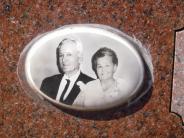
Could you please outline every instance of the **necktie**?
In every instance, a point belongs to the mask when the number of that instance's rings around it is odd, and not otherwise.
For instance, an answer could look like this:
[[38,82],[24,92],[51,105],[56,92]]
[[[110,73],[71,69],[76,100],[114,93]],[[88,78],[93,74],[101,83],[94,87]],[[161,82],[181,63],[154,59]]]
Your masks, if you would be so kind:
[[65,101],[63,99],[66,92],[70,84],[70,80],[68,79],[66,79],[67,83],[65,86],[65,87],[60,98],[60,101]]

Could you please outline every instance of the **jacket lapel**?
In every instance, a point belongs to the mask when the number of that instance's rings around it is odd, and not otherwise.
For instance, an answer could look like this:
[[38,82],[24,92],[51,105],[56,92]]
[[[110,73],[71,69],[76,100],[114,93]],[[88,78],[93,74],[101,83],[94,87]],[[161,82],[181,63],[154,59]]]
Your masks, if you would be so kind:
[[82,77],[82,73],[80,73],[79,77],[77,79],[74,84],[73,88],[72,89],[67,97],[63,102],[67,104],[71,104],[69,105],[73,104],[74,101],[80,92],[80,89],[78,85],[77,84],[78,81],[81,81]]
[[56,98],[59,88],[61,80],[62,80],[63,74],[61,74],[57,76],[56,77],[54,81],[55,82],[52,82],[54,86],[51,88],[53,89],[51,93],[51,96],[54,100]]

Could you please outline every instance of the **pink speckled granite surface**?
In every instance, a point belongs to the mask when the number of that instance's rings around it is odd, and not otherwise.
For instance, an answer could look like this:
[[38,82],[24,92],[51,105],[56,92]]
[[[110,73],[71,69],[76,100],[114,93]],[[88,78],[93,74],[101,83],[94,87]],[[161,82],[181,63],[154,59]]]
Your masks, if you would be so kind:
[[[184,136],[181,120],[177,115],[170,113],[170,106],[174,51],[174,31],[184,26],[184,0],[166,0],[162,1],[158,0],[123,0],[64,0],[60,1],[52,0],[43,1],[39,0],[1,0],[0,5],[0,93],[0,137],[4,138],[37,137],[49,138],[64,137],[68,138],[72,137],[77,138],[90,137],[103,137],[116,138],[120,137],[131,138],[157,137],[168,138],[183,138]],[[29,41],[39,34],[59,27],[68,24],[73,24],[76,23],[95,23],[108,25],[117,28],[126,33],[137,38],[150,50],[153,60],[155,83],[154,83],[151,95],[143,97],[139,102],[130,109],[119,109],[113,113],[108,112],[98,115],[94,114],[90,117],[82,117],[82,115],[76,115],[59,110],[50,110],[41,104],[35,102],[25,94],[21,87],[16,74],[17,63],[21,52]]]
[[184,124],[184,29],[183,29],[176,31],[175,46],[175,53],[174,66],[173,83],[172,96],[171,111],[175,113],[176,113],[182,117],[183,122]]

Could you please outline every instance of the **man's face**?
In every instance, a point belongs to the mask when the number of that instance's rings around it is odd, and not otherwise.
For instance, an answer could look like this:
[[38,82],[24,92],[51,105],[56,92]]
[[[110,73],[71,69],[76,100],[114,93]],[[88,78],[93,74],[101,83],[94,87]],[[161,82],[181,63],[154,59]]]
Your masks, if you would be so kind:
[[76,47],[74,43],[70,42],[66,43],[64,43],[60,49],[59,52],[59,62],[62,69],[64,73],[70,75],[75,74],[75,72],[77,72],[79,70],[80,62],[79,52],[78,52]]
[[114,78],[113,77],[113,75],[116,70],[117,66],[115,64],[114,65],[112,61],[112,57],[108,56],[103,56],[105,57],[101,57],[97,59],[97,73],[100,80],[105,80]]

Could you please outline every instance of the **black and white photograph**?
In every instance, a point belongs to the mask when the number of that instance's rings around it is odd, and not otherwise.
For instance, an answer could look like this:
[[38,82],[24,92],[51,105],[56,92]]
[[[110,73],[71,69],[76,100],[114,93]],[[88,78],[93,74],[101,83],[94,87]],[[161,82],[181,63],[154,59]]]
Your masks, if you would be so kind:
[[83,26],[78,25],[74,26],[71,26],[58,29],[45,34],[40,37],[33,42],[27,53],[26,60],[26,64],[25,68],[27,79],[31,87],[32,87],[48,101],[78,109],[100,109],[112,107],[128,101],[138,90],[142,86],[144,75],[144,67],[139,53],[130,41],[125,37],[116,34],[108,28],[106,29],[92,26]]

